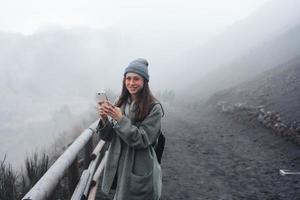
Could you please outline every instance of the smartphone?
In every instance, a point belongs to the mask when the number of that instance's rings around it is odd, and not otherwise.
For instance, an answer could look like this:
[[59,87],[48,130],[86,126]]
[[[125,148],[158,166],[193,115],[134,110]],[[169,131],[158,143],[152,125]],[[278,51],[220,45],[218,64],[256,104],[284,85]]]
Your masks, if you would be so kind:
[[108,101],[107,95],[106,95],[105,91],[100,91],[102,92],[98,92],[97,95],[97,101],[99,102],[104,101]]
[[110,103],[106,94],[105,91],[100,91],[102,92],[98,92],[97,95],[97,101],[100,106],[100,102],[101,102],[105,101],[107,105],[112,106],[114,108],[116,107]]

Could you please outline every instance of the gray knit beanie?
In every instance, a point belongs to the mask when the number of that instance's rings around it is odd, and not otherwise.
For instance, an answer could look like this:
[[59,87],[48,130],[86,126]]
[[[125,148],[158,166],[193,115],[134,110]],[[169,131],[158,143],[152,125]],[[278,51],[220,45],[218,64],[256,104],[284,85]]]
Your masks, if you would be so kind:
[[148,62],[147,60],[142,58],[137,58],[139,59],[136,59],[129,63],[129,64],[125,70],[124,75],[125,75],[129,72],[133,72],[138,74],[145,78],[148,82],[149,81],[148,66]]

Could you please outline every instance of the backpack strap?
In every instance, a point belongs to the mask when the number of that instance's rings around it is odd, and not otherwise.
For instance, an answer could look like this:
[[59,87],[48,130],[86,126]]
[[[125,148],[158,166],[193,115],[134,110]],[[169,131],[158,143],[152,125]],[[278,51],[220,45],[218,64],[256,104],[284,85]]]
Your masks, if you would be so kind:
[[[154,106],[158,104],[159,104],[162,110],[162,118],[165,114],[162,104],[158,101],[156,101],[150,104],[149,113],[150,113]],[[159,136],[156,141],[152,143],[152,145],[154,148],[157,144],[161,136],[163,136],[164,137],[160,128],[159,132]]]
[[158,101],[154,101],[156,102],[151,103],[149,109],[149,114],[150,112],[153,108],[155,105],[159,104],[162,110],[162,116],[163,118],[165,114],[162,104]]

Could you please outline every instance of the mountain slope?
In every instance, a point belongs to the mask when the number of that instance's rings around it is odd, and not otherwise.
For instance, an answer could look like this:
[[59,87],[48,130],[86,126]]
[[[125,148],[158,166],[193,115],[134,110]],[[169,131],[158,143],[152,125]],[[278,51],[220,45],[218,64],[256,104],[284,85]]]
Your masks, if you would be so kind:
[[206,77],[208,73],[223,67],[244,55],[253,49],[259,46],[263,43],[273,40],[298,25],[300,20],[300,12],[297,11],[300,9],[300,2],[296,0],[274,0],[268,2],[261,8],[245,19],[234,24],[225,31],[225,32],[214,38],[205,44],[190,50],[187,54],[178,55],[178,59],[169,66],[180,68],[182,70],[176,75],[182,79],[182,74],[188,72],[193,72],[183,80],[187,83],[191,83],[198,79],[198,80]]
[[[195,96],[208,96],[214,93],[214,92],[228,88],[247,80],[253,78],[257,75],[269,69],[273,68],[277,66],[281,63],[284,63],[300,55],[300,24],[298,26],[290,30],[278,37],[270,41],[264,43],[256,48],[253,49],[246,54],[230,63],[229,63],[210,73],[209,73],[199,81],[192,86],[192,88],[197,88],[193,96],[195,99]],[[284,67],[286,65],[281,65]]]
[[15,38],[13,33],[9,33],[5,34],[0,32],[0,41],[6,41],[1,43],[0,52],[0,84],[1,96],[9,98],[15,95],[32,96],[46,96],[50,97],[54,95],[59,96],[88,96],[95,91],[95,87],[98,87],[105,83],[110,76],[104,76],[104,72],[110,75],[115,73],[112,67],[108,67],[114,64],[114,60],[111,57],[117,49],[119,36],[109,30],[72,30],[59,28],[47,30],[42,32],[38,32],[28,36],[21,35]]
[[269,110],[279,112],[282,117],[282,120],[288,123],[300,119],[300,56],[296,57],[298,58],[293,59],[286,63],[280,65],[273,69],[266,71],[253,79],[234,87],[220,92],[214,95],[210,100],[211,104],[216,104],[219,100],[228,102],[232,104],[239,103],[245,103],[249,105],[257,106],[262,105],[266,106],[266,110]]

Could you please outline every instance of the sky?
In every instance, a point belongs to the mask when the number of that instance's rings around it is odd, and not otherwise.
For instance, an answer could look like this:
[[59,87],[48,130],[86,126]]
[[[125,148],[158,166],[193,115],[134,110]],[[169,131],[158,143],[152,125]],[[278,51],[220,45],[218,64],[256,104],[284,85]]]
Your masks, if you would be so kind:
[[61,26],[66,28],[70,28],[80,26],[93,28],[114,27],[137,34],[142,30],[154,31],[159,33],[163,30],[176,31],[183,30],[210,35],[233,23],[246,17],[268,0],[228,0],[224,1],[216,0],[153,0],[149,1],[145,0],[131,0],[127,1],[121,0],[42,0],[28,0],[24,1],[20,0],[0,0],[1,5],[0,10],[0,30],[10,32],[20,32],[24,34],[31,34],[48,26]]
[[[0,31],[21,33],[26,35],[30,35],[40,31],[47,30],[52,27],[73,28],[112,29],[111,33],[116,33],[131,41],[126,41],[126,49],[129,42],[131,50],[125,49],[128,53],[124,55],[125,59],[119,61],[118,65],[122,66],[131,59],[125,56],[129,53],[133,57],[148,57],[151,61],[151,66],[163,66],[175,57],[191,49],[191,47],[203,44],[210,39],[226,30],[227,27],[247,17],[265,3],[272,0],[226,0],[222,1],[218,0],[128,0],[25,0],[0,0]],[[158,76],[160,69],[151,68],[153,69],[153,77]]]

